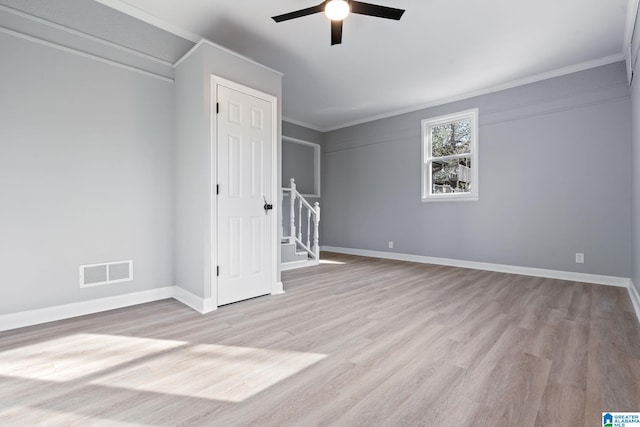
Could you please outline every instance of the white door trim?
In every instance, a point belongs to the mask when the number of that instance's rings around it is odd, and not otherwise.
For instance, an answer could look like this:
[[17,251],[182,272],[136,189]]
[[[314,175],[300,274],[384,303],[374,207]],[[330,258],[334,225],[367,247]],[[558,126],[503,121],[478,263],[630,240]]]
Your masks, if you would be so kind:
[[274,96],[212,74],[210,79],[211,85],[210,108],[210,159],[211,165],[210,186],[212,193],[210,211],[210,242],[211,266],[210,270],[211,284],[211,298],[214,308],[218,307],[217,289],[218,283],[216,269],[218,265],[217,242],[217,198],[215,192],[217,181],[217,130],[216,103],[218,98],[217,87],[220,85],[255,97],[270,103],[272,110],[272,146],[273,150],[272,161],[271,193],[268,202],[274,205],[270,215],[271,227],[271,240],[272,244],[271,253],[272,276],[271,281],[271,294],[283,293],[282,284],[277,282],[278,266],[278,225],[277,220],[280,208],[278,200],[279,188],[277,168],[278,162],[278,98]]

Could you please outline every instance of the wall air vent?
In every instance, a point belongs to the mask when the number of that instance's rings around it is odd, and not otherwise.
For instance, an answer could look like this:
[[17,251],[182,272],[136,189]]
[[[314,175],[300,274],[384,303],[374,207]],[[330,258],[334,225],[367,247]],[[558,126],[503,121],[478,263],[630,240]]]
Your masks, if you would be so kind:
[[133,263],[132,259],[127,261],[121,261],[97,264],[81,265],[79,269],[80,288],[124,282],[133,280]]

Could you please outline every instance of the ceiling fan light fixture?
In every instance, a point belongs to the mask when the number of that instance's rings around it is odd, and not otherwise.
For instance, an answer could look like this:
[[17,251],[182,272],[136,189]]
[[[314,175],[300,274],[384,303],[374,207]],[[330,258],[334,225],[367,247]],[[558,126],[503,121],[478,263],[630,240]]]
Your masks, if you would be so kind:
[[331,0],[326,4],[325,9],[325,14],[330,20],[335,21],[340,21],[344,19],[349,15],[350,11],[350,6],[347,1],[343,0]]

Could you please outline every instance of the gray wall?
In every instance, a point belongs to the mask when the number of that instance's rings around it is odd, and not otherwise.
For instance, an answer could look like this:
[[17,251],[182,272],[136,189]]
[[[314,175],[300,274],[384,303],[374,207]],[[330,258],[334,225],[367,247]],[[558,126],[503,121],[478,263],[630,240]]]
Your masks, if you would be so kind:
[[[205,268],[205,239],[204,230],[209,200],[205,193],[210,192],[205,165],[205,159],[210,153],[206,143],[208,136],[207,128],[209,121],[205,107],[202,56],[202,51],[198,51],[174,70],[175,128],[174,142],[175,184],[175,250],[176,284],[196,295],[203,297],[205,282],[204,274]],[[207,280],[210,280],[210,272]]]
[[283,138],[282,145],[282,181],[281,185],[284,187],[290,187],[290,179],[295,179],[295,183],[298,191],[302,194],[315,194],[315,158],[314,147],[289,141]]
[[[40,308],[174,285],[173,254],[173,194],[172,139],[173,107],[171,83],[0,33],[0,56],[3,62],[0,83],[0,268],[2,276],[0,283],[0,314]],[[79,289],[78,265],[127,259],[134,260],[134,281],[90,288]]]
[[[210,217],[216,205],[210,176],[215,166],[210,137],[210,114],[211,78],[212,74],[277,97],[281,99],[281,75],[215,46],[206,43],[201,45],[188,57],[175,68],[176,125],[174,138],[175,144],[175,184],[176,202],[175,206],[176,224],[176,284],[196,295],[205,298],[212,298],[212,261],[215,257]],[[281,165],[278,161],[276,183],[281,181]],[[279,102],[276,122],[280,123],[281,107]],[[277,159],[281,157],[281,145],[278,144]],[[278,142],[281,137],[281,129],[278,125]],[[282,214],[278,208],[276,214]],[[278,267],[278,281],[280,276]]]
[[[313,175],[313,170],[301,170],[296,160],[302,160],[303,164],[307,164],[309,159],[307,158],[308,154],[311,150],[310,147],[302,147],[307,150],[301,153],[296,150],[301,145],[283,142],[282,165],[282,183],[283,187],[289,187],[289,179],[292,177],[296,179],[296,182],[302,184],[298,191],[302,193],[306,193],[312,183]],[[321,153],[324,139],[324,133],[303,126],[284,121],[282,123],[282,134],[289,137],[318,144],[321,146]],[[282,199],[282,209],[283,235],[289,235],[288,226],[290,218],[290,207],[288,194]],[[322,210],[322,197],[305,197],[312,205],[316,202],[320,203]],[[307,230],[306,219],[303,213],[303,230]],[[320,242],[322,245],[322,238],[323,226],[321,222],[320,231]],[[321,160],[321,176],[322,174],[322,158]],[[323,191],[321,187],[321,196]]]
[[[308,155],[313,152],[310,147],[305,147],[292,143],[284,143],[282,157],[282,185],[289,188],[289,179],[293,177],[301,186],[298,191],[311,194],[313,191],[313,169],[301,169],[299,164],[308,165],[309,161],[313,162],[313,157]],[[288,137],[304,141],[315,143],[322,147],[324,138],[324,133],[303,126],[283,121],[282,124],[282,135]],[[319,201],[319,198],[314,198],[313,201]],[[297,163],[299,159],[301,162]]]
[[[632,193],[632,265],[632,279],[636,288],[640,293],[640,169],[639,171],[640,163],[640,71],[637,66],[639,64],[636,62],[635,76],[631,88],[632,110],[632,162],[633,166]],[[636,16],[635,30],[632,47],[632,63],[638,58],[640,47],[640,16]]]
[[[631,106],[623,62],[610,65],[453,103],[333,131],[325,135],[323,165],[323,245],[373,250],[596,274],[629,277],[631,273],[630,205],[631,183]],[[420,197],[420,120],[475,107],[479,107],[479,202],[421,202]],[[575,252],[585,252],[585,264],[575,264]],[[394,241],[395,249],[388,249],[388,241]]]

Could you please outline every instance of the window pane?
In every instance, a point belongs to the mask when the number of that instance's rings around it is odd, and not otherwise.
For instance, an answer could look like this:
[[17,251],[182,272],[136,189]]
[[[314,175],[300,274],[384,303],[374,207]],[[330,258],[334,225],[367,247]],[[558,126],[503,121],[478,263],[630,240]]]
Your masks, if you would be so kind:
[[432,157],[440,157],[458,154],[470,153],[471,133],[471,120],[467,119],[445,124],[435,126],[431,128],[432,147]]
[[432,185],[432,194],[457,193],[469,193],[471,190],[471,157],[457,159],[444,161],[434,161],[431,163]]

